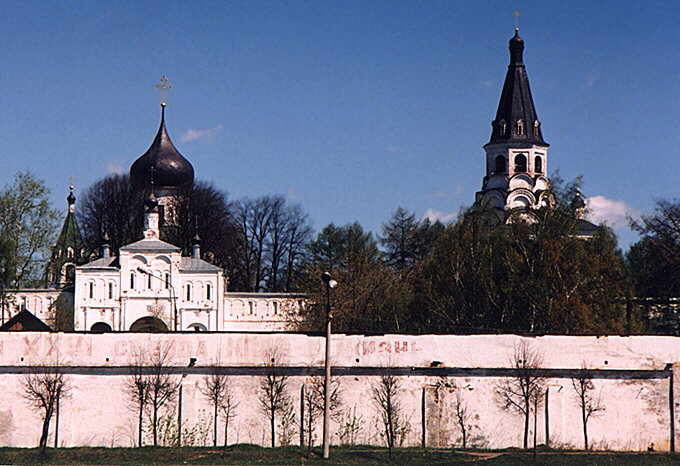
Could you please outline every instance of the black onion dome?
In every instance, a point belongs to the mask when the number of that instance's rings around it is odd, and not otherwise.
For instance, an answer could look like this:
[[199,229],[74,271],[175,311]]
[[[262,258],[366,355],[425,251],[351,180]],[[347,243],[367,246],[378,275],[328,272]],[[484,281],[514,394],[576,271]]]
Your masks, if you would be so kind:
[[163,104],[161,122],[157,133],[149,149],[133,163],[130,169],[130,178],[133,188],[137,190],[145,190],[150,189],[152,184],[157,189],[177,189],[192,186],[194,179],[194,170],[191,164],[174,146],[167,132],[164,118],[166,108]]

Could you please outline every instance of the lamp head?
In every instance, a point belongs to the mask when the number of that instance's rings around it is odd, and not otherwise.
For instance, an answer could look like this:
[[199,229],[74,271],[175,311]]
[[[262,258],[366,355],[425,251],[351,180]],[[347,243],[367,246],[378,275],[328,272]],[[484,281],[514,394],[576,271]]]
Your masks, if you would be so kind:
[[332,280],[332,279],[328,282],[328,286],[333,289],[337,287],[338,283],[336,280]]
[[321,274],[321,279],[325,284],[330,285],[330,283],[332,280],[331,274],[330,273],[326,271]]

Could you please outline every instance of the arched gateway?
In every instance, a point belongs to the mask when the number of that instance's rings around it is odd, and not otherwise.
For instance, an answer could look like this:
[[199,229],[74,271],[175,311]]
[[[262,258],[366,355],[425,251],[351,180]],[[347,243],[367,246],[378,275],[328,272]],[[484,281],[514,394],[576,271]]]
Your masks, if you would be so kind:
[[130,331],[135,332],[157,333],[164,332],[168,332],[169,330],[167,326],[164,322],[157,318],[151,316],[147,316],[139,319],[134,322],[130,327]]

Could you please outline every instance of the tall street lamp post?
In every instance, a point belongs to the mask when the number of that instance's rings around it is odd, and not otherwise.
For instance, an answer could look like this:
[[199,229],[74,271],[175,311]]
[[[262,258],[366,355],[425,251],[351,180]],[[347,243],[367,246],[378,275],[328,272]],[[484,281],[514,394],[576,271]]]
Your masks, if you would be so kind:
[[321,276],[321,280],[325,284],[326,294],[326,327],[325,350],[325,367],[324,390],[324,407],[323,430],[323,458],[328,459],[330,455],[330,451],[329,438],[330,434],[329,429],[330,407],[330,384],[331,376],[330,353],[331,326],[332,316],[330,302],[330,289],[337,287],[337,281],[333,280],[329,272],[324,272]]

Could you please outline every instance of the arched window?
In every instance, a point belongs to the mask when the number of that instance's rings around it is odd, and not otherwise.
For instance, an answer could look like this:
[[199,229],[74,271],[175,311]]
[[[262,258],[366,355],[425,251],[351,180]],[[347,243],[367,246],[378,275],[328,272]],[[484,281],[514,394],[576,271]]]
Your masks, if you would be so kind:
[[73,264],[69,264],[67,265],[66,266],[66,281],[71,282],[75,281],[75,265]]
[[516,132],[518,136],[523,136],[525,133],[523,120],[518,120],[516,123]]
[[249,301],[249,312],[251,316],[253,314],[254,304],[252,301]]
[[68,249],[67,247],[67,257],[69,258],[73,258],[74,256],[74,252],[73,248],[69,247]]
[[89,284],[89,298],[92,299],[94,298],[94,284],[95,283],[91,282]]
[[505,157],[501,155],[500,155],[495,158],[495,173],[498,174],[502,174],[506,172],[506,166]]
[[108,284],[108,299],[113,299],[113,284],[114,283],[110,282]]
[[523,173],[527,171],[527,159],[525,155],[523,154],[519,154],[515,156],[515,172],[519,173]]
[[534,171],[537,173],[542,173],[542,160],[540,156],[536,156],[534,160]]
[[186,299],[187,301],[191,301],[191,284],[187,284],[186,287]]
[[274,315],[277,315],[278,313],[278,302],[275,301],[271,304],[273,304],[273,311]]
[[507,124],[503,118],[499,123],[500,127],[500,134],[501,136],[505,136]]
[[168,289],[170,284],[170,275],[169,273],[165,273],[164,278],[164,285],[166,289]]
[[135,280],[136,274],[133,272],[131,272],[130,277],[130,289],[135,289]]
[[534,123],[533,133],[535,137],[538,137],[539,135],[539,130],[540,124],[538,120],[535,120]]
[[206,298],[207,300],[211,300],[212,290],[211,284],[209,282],[206,286]]

